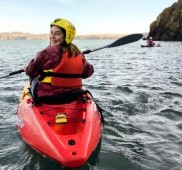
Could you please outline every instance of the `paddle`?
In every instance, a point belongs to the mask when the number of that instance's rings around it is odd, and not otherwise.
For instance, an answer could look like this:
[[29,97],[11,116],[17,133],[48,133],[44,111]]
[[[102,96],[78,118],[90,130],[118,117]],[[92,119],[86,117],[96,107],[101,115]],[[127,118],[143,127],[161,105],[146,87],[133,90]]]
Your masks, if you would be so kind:
[[[112,43],[108,45],[106,45],[102,47],[97,48],[92,50],[87,50],[82,53],[84,54],[88,54],[92,52],[97,51],[102,49],[107,48],[115,47],[127,44],[138,41],[138,40],[142,38],[144,36],[141,34],[130,34],[132,35],[128,35],[120,38]],[[7,75],[0,77],[0,79],[14,75],[24,72],[24,70],[22,69],[20,70],[16,70],[18,71],[11,72]]]
[[130,34],[132,35],[128,35],[120,38],[114,42],[108,45],[98,48],[91,50],[87,50],[82,53],[84,54],[88,54],[92,52],[106,48],[116,47],[119,46],[135,42],[141,39],[143,36],[142,34]]
[[24,70],[22,69],[20,70],[16,70],[18,71],[11,72],[7,75],[0,77],[0,79],[8,77],[14,75],[24,72]]

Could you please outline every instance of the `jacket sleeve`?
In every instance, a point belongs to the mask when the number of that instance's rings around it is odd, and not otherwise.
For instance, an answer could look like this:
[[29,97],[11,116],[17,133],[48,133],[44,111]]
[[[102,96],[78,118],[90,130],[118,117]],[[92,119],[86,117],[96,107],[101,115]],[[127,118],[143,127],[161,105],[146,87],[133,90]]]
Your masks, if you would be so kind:
[[83,56],[84,70],[82,76],[83,79],[87,78],[91,76],[92,76],[93,72],[94,74],[94,69],[92,64],[88,63],[84,56]]
[[44,63],[44,59],[46,54],[46,51],[44,50],[42,51],[37,53],[36,58],[32,59],[28,65],[27,66],[25,72],[26,70],[26,74],[32,78],[33,78],[37,77],[40,73],[40,72],[42,69]]
[[36,57],[30,61],[30,62],[26,68],[26,74],[32,78],[39,76],[39,75],[43,70],[48,69],[52,69],[60,62],[62,54],[62,49],[60,47],[48,46],[48,47],[41,51],[37,53]]

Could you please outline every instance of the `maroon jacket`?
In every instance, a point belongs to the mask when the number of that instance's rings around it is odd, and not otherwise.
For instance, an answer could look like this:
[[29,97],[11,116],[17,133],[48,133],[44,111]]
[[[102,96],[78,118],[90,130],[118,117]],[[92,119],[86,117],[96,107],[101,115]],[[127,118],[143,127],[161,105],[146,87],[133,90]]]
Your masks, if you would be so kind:
[[[26,74],[32,79],[39,76],[40,74],[43,70],[52,69],[56,67],[61,61],[62,51],[61,47],[55,46],[48,46],[48,47],[41,51],[37,53],[37,55],[35,59],[32,59],[26,68]],[[67,88],[54,87],[48,84],[40,83],[37,88],[38,92],[38,96],[50,95],[54,95],[56,94],[65,92],[71,90],[69,87],[69,89]],[[82,78],[84,79],[89,77],[94,73],[94,69],[93,66],[89,63],[87,61],[83,55],[84,72],[83,70]]]

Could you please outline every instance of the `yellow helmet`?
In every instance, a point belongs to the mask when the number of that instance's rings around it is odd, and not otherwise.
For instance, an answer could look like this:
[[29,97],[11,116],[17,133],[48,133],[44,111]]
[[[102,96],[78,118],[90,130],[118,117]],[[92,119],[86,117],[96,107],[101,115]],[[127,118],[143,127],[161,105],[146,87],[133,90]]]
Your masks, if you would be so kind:
[[53,25],[56,26],[63,28],[66,32],[65,39],[66,43],[69,44],[72,42],[75,36],[76,32],[75,26],[69,21],[63,18],[58,18],[54,20],[51,24],[52,27]]

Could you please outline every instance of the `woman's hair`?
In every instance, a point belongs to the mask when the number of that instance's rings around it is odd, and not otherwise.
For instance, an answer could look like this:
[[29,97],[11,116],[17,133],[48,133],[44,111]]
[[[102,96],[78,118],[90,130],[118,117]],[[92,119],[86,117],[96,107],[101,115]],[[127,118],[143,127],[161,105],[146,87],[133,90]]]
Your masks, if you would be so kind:
[[[75,56],[77,56],[80,52],[80,51],[76,45],[72,43],[68,44],[64,41],[64,44],[63,42],[62,47],[63,51],[68,51],[68,57]],[[66,33],[65,29],[64,29],[60,27],[64,35],[64,39],[66,35]]]
[[68,51],[68,55],[69,57],[74,56],[78,56],[76,55],[80,54],[80,51],[76,45],[72,43],[68,44],[64,43],[62,46],[63,51]]

